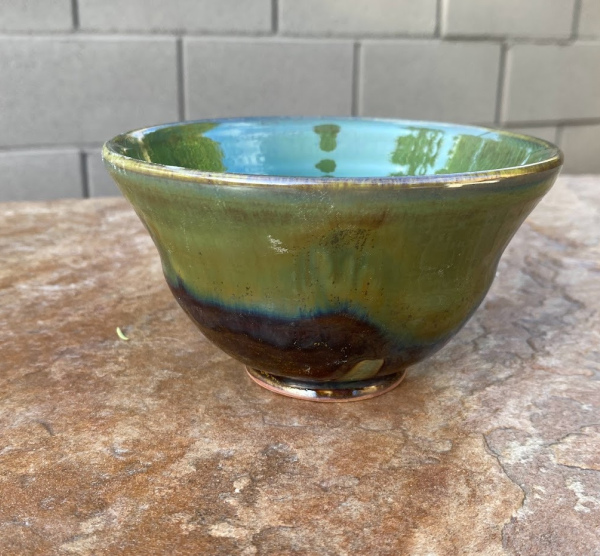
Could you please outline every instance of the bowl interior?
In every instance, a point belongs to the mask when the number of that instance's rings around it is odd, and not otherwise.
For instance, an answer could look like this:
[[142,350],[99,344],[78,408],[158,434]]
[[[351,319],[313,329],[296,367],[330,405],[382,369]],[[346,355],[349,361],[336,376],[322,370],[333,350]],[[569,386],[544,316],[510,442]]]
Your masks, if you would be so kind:
[[209,172],[277,176],[362,178],[369,177],[421,176],[499,170],[544,162],[557,156],[559,150],[553,145],[540,139],[489,128],[420,122],[368,119],[276,118],[250,118],[246,119],[187,122],[147,128],[120,135],[109,143],[109,148],[118,154],[156,164]]

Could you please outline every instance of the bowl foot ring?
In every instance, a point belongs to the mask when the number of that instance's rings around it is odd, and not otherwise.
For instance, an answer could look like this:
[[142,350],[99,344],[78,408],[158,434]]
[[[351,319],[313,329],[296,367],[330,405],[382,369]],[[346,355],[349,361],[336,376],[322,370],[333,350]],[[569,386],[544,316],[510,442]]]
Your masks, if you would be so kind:
[[391,390],[400,384],[404,378],[406,371],[404,370],[397,373],[373,378],[368,380],[349,382],[325,382],[303,381],[280,377],[246,366],[246,370],[250,378],[259,385],[273,392],[293,398],[317,402],[343,402],[358,401],[378,396]]

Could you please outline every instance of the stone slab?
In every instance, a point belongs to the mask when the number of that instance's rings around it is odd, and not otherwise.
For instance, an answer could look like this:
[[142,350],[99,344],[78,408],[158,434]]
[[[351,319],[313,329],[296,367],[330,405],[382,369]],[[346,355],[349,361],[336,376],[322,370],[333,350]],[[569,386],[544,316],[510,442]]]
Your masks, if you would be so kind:
[[[600,325],[600,178],[562,178],[521,229],[506,252],[490,294],[464,330],[436,356],[412,369],[402,386],[380,398],[352,404],[316,404],[279,397],[255,386],[243,373],[242,366],[207,342],[180,310],[162,278],[158,256],[146,232],[124,199],[98,199],[0,205],[0,529],[0,554],[77,554],[344,555],[455,554],[516,555],[597,554],[600,541],[600,354],[598,344]],[[119,326],[130,340],[119,340],[115,327]]]

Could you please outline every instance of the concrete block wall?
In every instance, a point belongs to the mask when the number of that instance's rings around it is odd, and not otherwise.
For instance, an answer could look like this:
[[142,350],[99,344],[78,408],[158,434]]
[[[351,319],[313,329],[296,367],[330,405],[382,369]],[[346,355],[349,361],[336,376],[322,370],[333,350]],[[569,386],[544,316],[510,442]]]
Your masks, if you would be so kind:
[[119,193],[105,173],[99,157],[101,143],[117,133],[137,127],[183,119],[252,115],[357,115],[442,120],[510,127],[555,141],[566,151],[566,172],[600,173],[600,0],[169,0],[0,0],[0,201],[107,195]]

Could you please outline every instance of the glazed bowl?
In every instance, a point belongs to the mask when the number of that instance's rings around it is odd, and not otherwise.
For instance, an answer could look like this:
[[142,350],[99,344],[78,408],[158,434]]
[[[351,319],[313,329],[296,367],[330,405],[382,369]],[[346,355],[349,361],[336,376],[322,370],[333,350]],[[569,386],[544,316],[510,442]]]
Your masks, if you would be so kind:
[[208,339],[246,366],[250,377],[264,387],[288,396],[319,401],[350,401],[378,395],[398,385],[408,367],[436,352],[459,330],[482,301],[493,280],[501,254],[520,225],[553,183],[563,162],[559,148],[545,141],[500,130],[438,123],[350,118],[256,118],[189,122],[151,127],[119,135],[105,144],[102,152],[108,170],[141,219],[158,248],[166,281],[180,305]]

